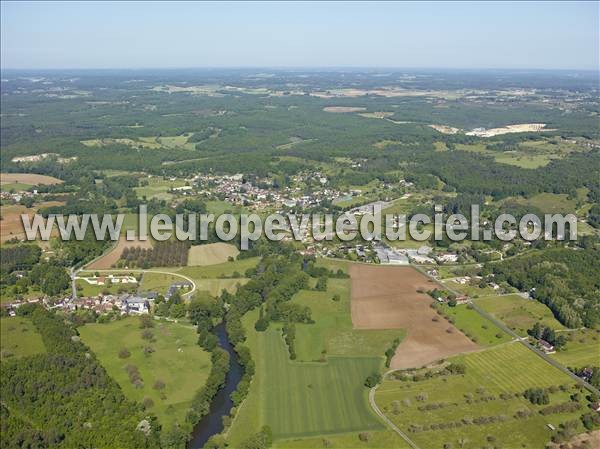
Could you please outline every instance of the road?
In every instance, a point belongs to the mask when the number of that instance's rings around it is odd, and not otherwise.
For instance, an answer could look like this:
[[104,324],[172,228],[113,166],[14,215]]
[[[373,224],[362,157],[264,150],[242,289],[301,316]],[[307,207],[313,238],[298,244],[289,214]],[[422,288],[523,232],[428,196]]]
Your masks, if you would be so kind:
[[[403,432],[379,409],[375,401],[375,394],[377,389],[379,386],[378,384],[369,391],[369,401],[370,405],[375,412],[381,419],[385,421],[388,426],[397,433],[400,437],[404,439],[409,446],[414,449],[419,449],[419,447]],[[383,376],[385,377],[388,373]]]

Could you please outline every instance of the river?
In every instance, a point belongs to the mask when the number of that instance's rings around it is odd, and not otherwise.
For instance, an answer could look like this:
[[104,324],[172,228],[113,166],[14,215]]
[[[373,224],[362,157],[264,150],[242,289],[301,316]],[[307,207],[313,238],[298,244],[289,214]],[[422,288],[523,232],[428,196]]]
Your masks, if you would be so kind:
[[209,413],[202,418],[195,426],[192,432],[191,439],[188,443],[187,449],[201,449],[211,436],[218,434],[223,431],[222,416],[228,416],[233,405],[230,395],[236,388],[243,375],[243,368],[238,361],[238,357],[233,347],[229,342],[224,323],[221,323],[213,329],[218,338],[220,347],[229,353],[230,357],[230,368],[227,374],[224,387],[219,390],[211,402]]

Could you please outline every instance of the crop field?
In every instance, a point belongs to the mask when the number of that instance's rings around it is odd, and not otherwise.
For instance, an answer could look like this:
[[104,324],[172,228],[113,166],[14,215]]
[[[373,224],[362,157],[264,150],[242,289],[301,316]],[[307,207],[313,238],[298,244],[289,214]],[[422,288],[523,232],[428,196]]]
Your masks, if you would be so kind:
[[37,174],[27,173],[0,173],[0,184],[3,185],[8,184],[19,183],[29,185],[51,185],[63,183],[63,181],[59,179],[49,176]]
[[567,333],[569,340],[565,347],[551,356],[565,366],[579,368],[593,366],[597,366],[600,359],[600,329],[585,329]]
[[[47,201],[36,204],[35,208],[28,208],[19,204],[9,205],[4,205],[0,206],[0,214],[2,218],[0,221],[0,241],[3,242],[14,238],[25,239],[26,237],[22,221],[21,214],[27,214],[31,219],[39,207],[47,207],[64,204],[63,202],[53,201]],[[58,230],[54,228],[50,236],[54,236],[58,235]],[[42,242],[38,237],[38,242]]]
[[[293,297],[292,301],[301,305],[310,307],[312,311],[312,318],[315,322],[311,324],[296,324],[296,351],[298,360],[307,361],[321,360],[328,355],[339,355],[382,356],[389,347],[395,338],[402,338],[406,333],[401,329],[354,329],[352,325],[350,291],[350,280],[329,278],[326,292],[302,290]],[[334,295],[339,295],[340,301],[333,301]]]
[[467,305],[459,305],[455,307],[450,307],[446,305],[440,305],[439,308],[443,314],[451,318],[454,322],[453,324],[462,332],[466,335],[471,338],[479,344],[485,346],[490,346],[510,341],[511,337],[493,323],[479,314]]
[[40,335],[33,324],[28,318],[20,317],[4,317],[0,319],[0,360],[8,360],[14,357],[23,357],[46,352],[44,344]]
[[209,244],[192,246],[189,251],[188,256],[188,266],[202,266],[220,264],[228,261],[229,257],[236,258],[240,251],[233,245],[221,242]]
[[[195,392],[204,384],[210,371],[210,355],[197,345],[197,335],[193,326],[158,321],[151,330],[153,334],[153,341],[143,340],[138,318],[131,317],[105,324],[87,324],[79,329],[83,342],[89,346],[96,355],[111,377],[117,381],[128,398],[142,403],[146,397],[154,401],[149,410],[157,416],[161,424],[168,427],[175,422],[183,422],[186,410]],[[131,381],[126,368],[128,364],[137,367],[142,381],[142,388],[136,388]],[[127,349],[130,353],[129,357],[121,358],[119,354],[122,349]],[[150,347],[155,350],[146,356],[144,349]],[[158,380],[164,383],[164,388],[155,388]]]
[[144,241],[140,240],[129,241],[123,236],[121,236],[117,244],[109,251],[99,258],[87,265],[86,269],[93,270],[110,269],[115,265],[120,258],[123,251],[126,247],[132,247],[151,248],[152,244],[150,239]]
[[254,429],[266,424],[271,427],[275,439],[296,438],[357,431],[384,429],[382,425],[370,409],[367,400],[368,389],[362,385],[369,374],[379,371],[382,359],[373,357],[330,357],[326,363],[291,362],[278,325],[272,325],[266,332],[257,332],[252,328],[257,316],[256,310],[243,317],[248,334],[248,342],[257,365],[250,392],[239,412],[229,433],[230,442],[233,447]]
[[477,304],[486,311],[503,322],[510,328],[522,336],[526,336],[528,330],[537,322],[556,330],[566,329],[561,323],[556,320],[548,307],[538,301],[526,299],[518,295],[503,295],[501,296],[495,296],[483,297],[477,300]]
[[[538,413],[543,406],[533,405],[520,394],[527,388],[554,388],[550,394],[550,405],[568,402],[573,390],[573,381],[566,375],[548,364],[519,343],[509,343],[483,351],[456,357],[450,360],[464,363],[467,371],[462,375],[447,375],[419,381],[387,379],[377,391],[376,400],[381,410],[421,448],[441,448],[446,444],[467,449],[481,448],[492,443],[493,447],[528,448],[543,448],[553,434],[546,424],[557,426],[562,422],[578,418],[585,406],[585,400],[581,404],[581,411],[543,415]],[[516,417],[517,411],[524,411],[526,416]],[[481,423],[482,417],[493,418]],[[459,423],[450,426],[446,423]]]
[[356,264],[350,267],[352,301],[351,306],[353,328],[358,329],[406,329],[406,336],[398,347],[391,363],[391,368],[417,368],[440,359],[461,353],[475,350],[479,347],[451,324],[443,320],[435,320],[439,317],[430,306],[432,300],[425,292],[437,287],[432,281],[411,267],[386,267]]

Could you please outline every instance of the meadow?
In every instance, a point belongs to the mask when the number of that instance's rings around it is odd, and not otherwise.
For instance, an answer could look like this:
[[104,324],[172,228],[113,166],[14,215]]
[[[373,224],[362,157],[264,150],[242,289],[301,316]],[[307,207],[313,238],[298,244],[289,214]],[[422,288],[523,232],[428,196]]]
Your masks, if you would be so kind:
[[135,187],[134,190],[139,198],[156,199],[170,201],[174,196],[168,191],[173,188],[185,186],[185,181],[177,179],[175,180],[165,179],[161,177],[152,177],[143,179],[149,184],[139,187]]
[[458,305],[454,308],[444,304],[438,306],[440,311],[445,315],[452,319],[454,324],[459,330],[479,344],[485,346],[492,346],[497,344],[506,342],[511,340],[511,337],[493,323],[479,314],[467,305]]
[[[152,341],[142,338],[142,331],[137,317],[131,317],[104,324],[87,324],[79,329],[83,342],[89,346],[112,378],[117,381],[127,398],[142,403],[147,397],[154,403],[147,408],[157,416],[164,428],[174,423],[183,421],[188,407],[195,392],[204,385],[210,371],[210,354],[197,345],[197,335],[194,327],[175,323],[157,322],[151,330],[153,337]],[[138,368],[142,383],[141,388],[134,386],[130,379],[126,368],[129,364]],[[119,352],[125,349],[131,353],[129,357],[121,358]],[[156,381],[164,382],[164,388],[157,388]],[[151,347],[154,351],[147,354],[147,347]]]
[[584,329],[566,333],[569,340],[564,348],[551,355],[555,359],[565,366],[569,367],[578,368],[593,366],[597,366],[600,362],[600,329]]
[[22,317],[4,317],[0,319],[0,359],[4,361],[16,357],[23,357],[47,352],[40,335],[33,324],[28,318]]
[[[400,381],[389,377],[376,391],[376,401],[381,410],[421,448],[457,447],[472,449],[484,447],[491,444],[495,447],[526,448],[541,448],[549,441],[552,433],[546,424],[551,424],[557,428],[561,422],[579,418],[585,406],[585,400],[581,404],[582,411],[544,415],[538,413],[543,406],[533,405],[521,395],[525,389],[540,387],[544,388],[555,387],[550,394],[550,405],[566,402],[574,391],[572,380],[562,372],[552,367],[519,343],[509,343],[479,352],[455,357],[449,361],[463,363],[466,367],[465,374],[440,376],[420,381]],[[494,422],[478,423],[480,417],[495,417]],[[518,411],[524,412],[525,417],[516,418]],[[447,426],[452,422],[460,425]]]
[[555,330],[562,330],[566,328],[559,322],[554,317],[548,307],[538,301],[526,299],[518,295],[503,295],[499,296],[490,296],[477,299],[477,304],[487,312],[503,322],[510,328],[522,336],[526,336],[528,330],[537,322],[547,327],[550,327]]
[[234,447],[252,431],[258,431],[261,426],[267,424],[271,427],[275,440],[370,430],[384,429],[375,414],[371,411],[367,401],[368,390],[363,384],[367,376],[381,369],[382,361],[381,357],[329,357],[326,363],[300,362],[290,361],[287,349],[281,334],[280,325],[273,323],[266,332],[256,332],[253,327],[258,315],[256,310],[247,314],[243,320],[248,336],[247,343],[256,362],[256,370],[249,394],[241,406],[228,433],[229,442]]

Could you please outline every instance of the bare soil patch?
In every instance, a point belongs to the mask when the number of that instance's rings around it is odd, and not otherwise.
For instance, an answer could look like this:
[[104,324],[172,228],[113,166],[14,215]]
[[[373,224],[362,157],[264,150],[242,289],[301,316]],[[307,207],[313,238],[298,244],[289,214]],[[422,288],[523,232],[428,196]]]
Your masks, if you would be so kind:
[[188,266],[205,266],[223,263],[227,262],[230,257],[236,258],[239,253],[237,246],[221,242],[215,243],[202,245],[192,246],[189,251],[188,256]]
[[329,106],[331,107],[326,107],[322,109],[326,112],[335,113],[344,113],[359,112],[364,111],[367,109],[363,107],[353,107],[333,106]]
[[432,124],[428,126],[439,132],[445,134],[449,134],[451,135],[456,134],[461,131],[461,129],[449,126],[443,125],[438,125]]
[[37,174],[23,173],[0,173],[0,184],[5,184],[20,183],[34,185],[51,185],[56,184],[63,183],[63,181],[59,179],[49,176]]
[[[27,208],[24,206],[18,204],[1,206],[0,211],[0,215],[2,218],[0,221],[0,241],[3,242],[10,240],[16,237],[20,240],[24,240],[26,236],[21,218],[21,214],[27,214],[31,220],[39,207],[47,207],[59,205],[63,205],[65,202],[53,201],[48,201],[36,205],[36,208]],[[58,234],[56,227],[52,232],[50,236],[54,236]]]
[[419,293],[417,289],[425,292],[436,287],[435,283],[411,267],[385,267],[355,264],[350,266],[352,303],[351,308],[353,327],[357,329],[406,329],[407,335],[397,349],[390,366],[395,369],[418,368],[440,359],[461,353],[475,350],[479,347],[451,324],[441,317],[430,307],[431,299],[426,293]]
[[125,236],[121,236],[116,246],[106,254],[89,264],[86,268],[90,270],[110,269],[120,258],[124,248],[129,247],[151,248],[152,244],[150,240],[142,241],[140,240],[126,241]]

